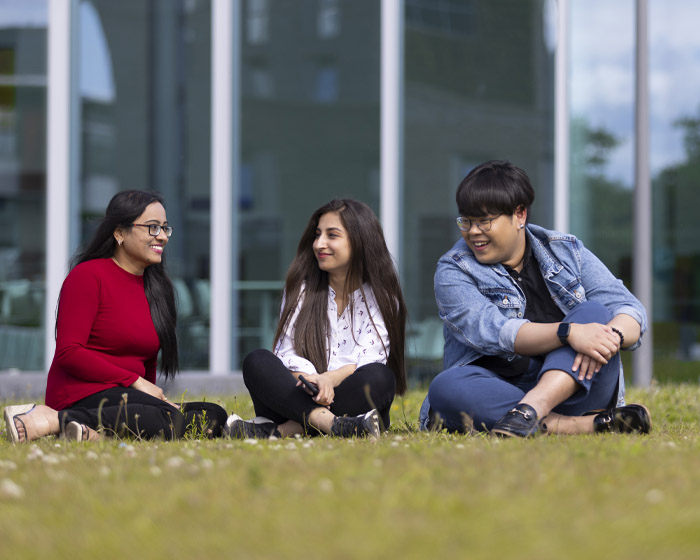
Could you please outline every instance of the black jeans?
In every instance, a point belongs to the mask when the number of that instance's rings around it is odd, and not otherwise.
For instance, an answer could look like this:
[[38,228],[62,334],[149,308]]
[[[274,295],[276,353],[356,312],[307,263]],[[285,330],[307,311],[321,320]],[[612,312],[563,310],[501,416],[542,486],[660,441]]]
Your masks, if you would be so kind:
[[59,421],[62,429],[68,422],[75,421],[93,428],[104,427],[108,434],[129,435],[150,439],[160,437],[167,439],[180,439],[188,428],[193,425],[196,433],[205,433],[210,437],[220,437],[227,418],[227,413],[222,407],[214,403],[202,402],[185,403],[179,410],[166,402],[131,387],[117,387],[98,392],[75,403],[70,407],[59,412]]
[[[256,414],[280,424],[292,419],[306,428],[309,414],[315,409],[320,407],[305,390],[296,386],[296,379],[276,355],[267,350],[259,349],[248,354],[242,364],[243,379],[252,399]],[[337,416],[356,416],[367,412],[373,408],[377,409],[381,418],[381,428],[387,430],[390,424],[390,409],[395,393],[395,378],[391,369],[382,363],[371,363],[358,368],[339,385],[335,389],[334,401],[329,410]]]

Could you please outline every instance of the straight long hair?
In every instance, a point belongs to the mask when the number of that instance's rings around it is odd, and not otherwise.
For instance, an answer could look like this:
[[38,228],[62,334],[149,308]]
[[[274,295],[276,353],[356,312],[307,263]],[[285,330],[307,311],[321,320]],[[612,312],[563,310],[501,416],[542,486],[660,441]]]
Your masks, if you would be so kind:
[[[147,266],[143,274],[145,294],[149,305],[152,320],[160,342],[161,358],[161,371],[166,378],[173,377],[179,369],[179,362],[176,329],[176,305],[173,285],[167,273],[164,253],[160,263]],[[117,245],[114,233],[117,228],[127,231],[133,229],[133,223],[151,203],[157,202],[165,206],[160,193],[135,190],[118,192],[109,203],[104,216],[88,245],[74,255],[70,263],[70,269],[84,262],[95,259],[110,258],[114,255]]]
[[[294,347],[297,354],[309,360],[319,372],[325,372],[329,366],[328,341],[330,329],[328,318],[328,304],[329,280],[328,273],[319,268],[313,249],[313,245],[321,216],[330,212],[337,212],[348,235],[351,252],[350,263],[344,285],[345,295],[360,289],[367,305],[363,285],[367,284],[372,290],[388,332],[389,342],[387,364],[394,373],[397,393],[402,395],[406,389],[405,357],[405,328],[407,313],[397,273],[386,244],[381,226],[374,212],[364,203],[350,199],[337,199],[329,202],[313,213],[300,239],[296,255],[288,270],[284,288],[284,302],[274,339],[274,347],[289,328],[294,327]],[[301,297],[303,301],[294,326],[290,324]]]

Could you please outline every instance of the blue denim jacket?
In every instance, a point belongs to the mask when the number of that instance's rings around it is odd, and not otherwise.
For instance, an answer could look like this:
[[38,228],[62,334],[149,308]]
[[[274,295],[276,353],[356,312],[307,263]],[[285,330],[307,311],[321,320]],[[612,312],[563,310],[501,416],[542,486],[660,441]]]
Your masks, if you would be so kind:
[[[443,368],[447,369],[471,363],[483,355],[495,355],[510,359],[516,358],[515,341],[519,328],[527,321],[524,317],[526,301],[523,292],[501,264],[487,265],[478,262],[464,240],[460,239],[438,262],[435,277],[435,293],[445,341]],[[614,315],[628,314],[641,325],[642,334],[647,330],[647,313],[639,300],[576,237],[529,224],[526,229],[533,253],[555,304],[566,313],[585,300],[596,301],[607,307]],[[420,425],[425,426],[429,404],[426,399],[421,410]],[[624,403],[624,381],[621,369],[618,402]],[[629,349],[635,349],[641,342],[641,336],[639,341]]]

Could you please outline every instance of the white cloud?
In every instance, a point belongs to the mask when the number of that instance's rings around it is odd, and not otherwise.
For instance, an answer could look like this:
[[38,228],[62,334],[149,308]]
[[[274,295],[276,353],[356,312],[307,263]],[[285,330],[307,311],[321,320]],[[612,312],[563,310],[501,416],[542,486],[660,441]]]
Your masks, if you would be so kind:
[[[608,171],[610,176],[630,181],[633,174],[633,148],[634,136],[633,123],[635,76],[634,58],[635,34],[635,4],[633,0],[616,1],[602,0],[572,0],[570,13],[571,57],[570,105],[573,115],[583,118],[593,126],[603,126],[625,142],[611,156]],[[684,158],[682,131],[672,124],[680,117],[698,115],[700,108],[700,34],[697,29],[700,18],[700,3],[695,0],[649,0],[649,79],[651,144],[649,157],[653,173]]]

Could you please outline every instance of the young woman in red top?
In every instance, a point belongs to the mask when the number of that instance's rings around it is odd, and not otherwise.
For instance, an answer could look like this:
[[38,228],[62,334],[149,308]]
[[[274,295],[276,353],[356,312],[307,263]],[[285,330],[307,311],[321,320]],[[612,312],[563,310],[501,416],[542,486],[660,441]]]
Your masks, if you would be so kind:
[[161,370],[167,379],[178,371],[178,357],[174,290],[165,270],[164,250],[172,233],[160,195],[152,192],[124,191],[115,195],[109,204],[105,215],[88,247],[73,258],[72,268],[61,289],[56,326],[56,352],[48,374],[45,405],[22,405],[6,407],[5,416],[8,436],[15,442],[31,441],[43,436],[62,433],[67,439],[92,440],[100,437],[99,428],[103,428],[105,434],[131,434],[143,438],[164,437],[169,439],[181,437],[192,423],[213,436],[220,435],[227,416],[225,409],[211,403],[186,403],[181,407],[170,401],[156,384],[156,368],[159,349],[161,353]]

